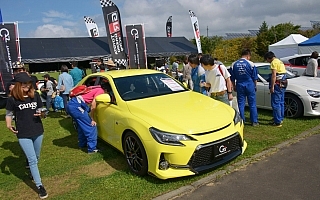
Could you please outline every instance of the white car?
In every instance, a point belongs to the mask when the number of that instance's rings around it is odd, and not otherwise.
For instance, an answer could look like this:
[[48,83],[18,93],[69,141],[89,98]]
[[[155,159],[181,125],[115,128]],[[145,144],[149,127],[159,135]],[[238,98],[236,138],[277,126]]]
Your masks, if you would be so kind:
[[[316,77],[298,76],[288,71],[287,72],[288,85],[285,94],[285,116],[288,117],[295,118],[303,116],[320,116],[320,78]],[[259,79],[257,85],[257,91],[256,96],[257,108],[271,109],[271,96],[269,90],[269,82],[267,81],[269,78],[269,74],[271,74],[270,65],[269,63],[255,63],[258,69],[258,75]]]
[[[310,58],[311,54],[294,54],[296,55],[280,58],[280,59],[285,65],[287,70],[292,72],[298,75],[302,75],[306,68],[308,61]],[[319,55],[318,62],[318,77],[320,77],[320,57]]]

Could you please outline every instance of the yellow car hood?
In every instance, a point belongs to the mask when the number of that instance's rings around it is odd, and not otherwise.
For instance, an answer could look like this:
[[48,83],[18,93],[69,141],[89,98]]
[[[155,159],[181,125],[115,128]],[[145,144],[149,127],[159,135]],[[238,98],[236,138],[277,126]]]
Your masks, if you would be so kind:
[[134,115],[147,123],[152,127],[165,131],[176,133],[184,133],[190,134],[211,131],[225,126],[232,123],[235,111],[229,106],[221,102],[216,101],[209,97],[192,91],[187,91],[178,93],[142,99],[129,101],[127,103],[129,111]]

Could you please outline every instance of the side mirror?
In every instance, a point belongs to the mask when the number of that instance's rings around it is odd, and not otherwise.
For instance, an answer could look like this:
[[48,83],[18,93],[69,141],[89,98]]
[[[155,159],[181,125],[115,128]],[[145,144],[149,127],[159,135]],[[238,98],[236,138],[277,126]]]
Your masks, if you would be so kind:
[[95,100],[97,103],[101,103],[106,104],[111,103],[111,98],[109,94],[102,94],[98,95],[95,99]]

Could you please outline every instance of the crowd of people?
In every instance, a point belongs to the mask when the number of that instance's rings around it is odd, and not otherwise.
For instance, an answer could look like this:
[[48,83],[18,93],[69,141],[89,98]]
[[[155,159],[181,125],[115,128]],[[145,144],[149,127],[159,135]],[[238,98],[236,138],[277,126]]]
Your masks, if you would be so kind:
[[[183,80],[191,90],[208,96],[229,105],[233,98],[233,91],[237,93],[237,103],[240,115],[245,122],[245,104],[248,103],[250,114],[250,124],[253,126],[259,126],[258,118],[258,114],[256,102],[256,96],[258,76],[258,72],[256,67],[251,60],[251,53],[249,49],[246,49],[242,51],[240,59],[232,63],[230,69],[227,69],[217,58],[213,58],[211,55],[193,54],[189,55],[182,68]],[[277,127],[281,127],[284,119],[284,96],[287,84],[286,75],[286,70],[284,64],[275,56],[273,52],[266,52],[265,57],[266,61],[270,63],[271,68],[269,86],[271,95],[271,99],[270,99],[273,111],[273,118],[269,125]]]

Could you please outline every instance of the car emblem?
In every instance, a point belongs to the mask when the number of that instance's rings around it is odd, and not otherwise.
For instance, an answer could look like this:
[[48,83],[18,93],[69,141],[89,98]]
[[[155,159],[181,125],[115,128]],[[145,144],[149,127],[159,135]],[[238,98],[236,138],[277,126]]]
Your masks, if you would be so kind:
[[221,145],[219,148],[219,152],[222,153],[228,152],[227,151],[227,146]]

